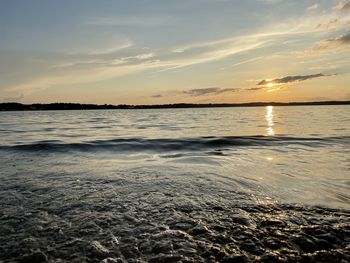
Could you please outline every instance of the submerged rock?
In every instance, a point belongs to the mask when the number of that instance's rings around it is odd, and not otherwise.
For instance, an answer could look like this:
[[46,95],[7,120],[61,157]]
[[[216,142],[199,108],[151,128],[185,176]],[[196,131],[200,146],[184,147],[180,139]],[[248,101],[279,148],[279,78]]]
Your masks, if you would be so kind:
[[24,255],[20,260],[20,263],[42,263],[49,262],[46,254],[40,251],[36,251],[28,255]]
[[95,257],[99,258],[103,258],[109,255],[110,251],[99,242],[98,241],[94,241],[90,243],[89,248],[89,252]]
[[111,258],[106,258],[99,262],[102,263],[126,263],[126,261],[124,259],[120,258],[115,258],[109,257]]

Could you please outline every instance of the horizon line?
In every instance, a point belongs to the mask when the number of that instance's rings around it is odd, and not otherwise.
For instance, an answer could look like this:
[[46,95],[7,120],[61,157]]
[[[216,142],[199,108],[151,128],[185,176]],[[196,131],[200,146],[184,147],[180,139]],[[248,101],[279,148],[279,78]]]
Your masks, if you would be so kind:
[[198,108],[239,107],[280,106],[307,106],[346,105],[350,105],[350,100],[330,100],[326,101],[314,101],[292,102],[257,102],[235,103],[183,103],[161,104],[138,105],[126,104],[104,104],[82,103],[59,102],[51,103],[37,103],[25,104],[17,102],[4,102],[0,103],[0,111],[24,111],[57,110],[92,110],[115,109],[155,109],[178,108]]

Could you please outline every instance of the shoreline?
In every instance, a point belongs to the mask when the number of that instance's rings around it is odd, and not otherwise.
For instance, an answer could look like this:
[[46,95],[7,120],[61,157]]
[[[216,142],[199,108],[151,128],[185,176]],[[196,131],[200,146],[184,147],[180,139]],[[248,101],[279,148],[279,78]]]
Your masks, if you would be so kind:
[[7,102],[9,103],[0,103],[0,111],[44,111],[71,110],[105,110],[120,109],[127,110],[150,109],[168,109],[191,108],[223,108],[246,107],[255,107],[278,106],[333,106],[350,105],[350,101],[318,101],[316,102],[291,102],[287,103],[279,102],[262,102],[240,103],[224,103],[220,104],[218,103],[198,104],[186,103],[166,104],[146,105],[128,105],[124,104],[116,105],[106,104],[102,105],[98,104],[91,104],[69,103],[56,103],[42,104],[38,103],[32,104],[26,104]]

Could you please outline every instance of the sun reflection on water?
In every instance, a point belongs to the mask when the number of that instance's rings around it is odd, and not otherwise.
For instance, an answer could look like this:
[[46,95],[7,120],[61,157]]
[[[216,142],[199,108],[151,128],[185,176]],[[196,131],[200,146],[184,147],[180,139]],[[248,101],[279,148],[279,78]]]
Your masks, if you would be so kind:
[[273,130],[274,123],[273,119],[274,117],[273,110],[273,106],[267,106],[266,109],[266,113],[265,117],[267,122],[267,126],[266,130],[267,132],[267,136],[273,136],[275,135],[274,128]]

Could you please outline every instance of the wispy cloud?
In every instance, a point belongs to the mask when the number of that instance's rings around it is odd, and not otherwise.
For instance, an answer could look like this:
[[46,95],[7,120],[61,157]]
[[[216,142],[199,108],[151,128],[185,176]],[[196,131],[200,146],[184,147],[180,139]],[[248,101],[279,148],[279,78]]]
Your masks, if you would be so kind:
[[166,93],[162,94],[157,94],[150,96],[153,98],[160,98],[172,96],[183,96],[183,95],[192,97],[196,97],[215,96],[220,94],[238,92],[242,90],[239,88],[230,88],[212,87],[208,87],[206,88],[198,88],[180,91],[170,91]]
[[161,98],[164,96],[161,94],[156,94],[151,96],[153,98]]
[[168,65],[157,61],[143,61],[142,63],[134,64],[129,64],[111,65],[112,61],[106,61],[99,66],[92,64],[86,67],[79,67],[76,65],[68,69],[62,68],[58,68],[48,74],[42,75],[20,84],[17,83],[11,86],[8,86],[1,90],[7,94],[24,94],[25,96],[31,93],[52,87],[59,86],[92,83],[109,79],[115,78],[145,70],[167,66]]
[[150,53],[143,53],[135,55],[124,57],[120,58],[121,61],[126,61],[137,60],[141,61],[150,59],[156,57],[156,54],[152,52]]
[[122,44],[118,46],[112,47],[103,48],[99,48],[88,50],[87,49],[87,54],[92,55],[102,55],[107,54],[114,53],[122,49],[124,49],[132,46],[133,44],[132,42],[129,42]]
[[332,38],[325,40],[325,43],[328,43],[330,45],[337,45],[335,46],[344,45],[349,45],[350,43],[350,32],[348,32],[348,33],[335,38]]
[[238,91],[238,89],[232,88],[224,88],[214,87],[210,87],[208,88],[204,88],[192,89],[187,91],[183,91],[184,94],[187,94],[193,96],[214,95],[216,95],[229,92],[234,92]]
[[333,9],[342,10],[350,10],[350,1],[348,2],[342,1],[338,3]]
[[[335,29],[343,29],[346,21],[342,18],[337,17],[333,14],[320,15],[316,17],[315,12],[306,12],[306,17],[293,18],[270,26],[252,30],[250,34],[243,34],[194,43],[175,45],[168,49],[152,48],[146,51],[128,39],[121,39],[118,43],[117,39],[112,39],[105,44],[103,39],[89,48],[85,46],[80,50],[66,54],[65,58],[57,61],[51,65],[47,69],[22,83],[13,81],[12,85],[4,86],[1,91],[6,90],[15,91],[19,94],[25,94],[30,91],[34,91],[55,86],[91,83],[111,79],[152,69],[154,71],[164,71],[202,64],[225,59],[240,54],[248,54],[245,60],[238,61],[231,66],[234,67],[264,58],[253,52],[263,48],[271,48],[268,57],[274,56],[273,47],[290,40],[309,39],[310,33],[327,33]],[[141,16],[121,16],[117,17],[95,17],[84,23],[96,28],[93,26],[123,26],[152,27],[172,23],[174,18],[169,16]],[[194,89],[181,93],[193,96],[215,95],[239,90],[230,88],[208,87],[210,88]],[[348,45],[350,37],[348,33],[337,37],[327,39],[320,43],[318,50],[325,50],[329,47],[344,47]],[[323,74],[316,74],[307,76],[290,76],[273,80],[277,84],[290,83],[323,76]],[[348,8],[349,3],[342,2],[338,9],[343,10]],[[310,6],[309,10],[321,9],[315,4]],[[248,90],[256,90],[264,85],[260,84]],[[162,94],[156,94],[157,98]],[[340,14],[336,11],[332,13]],[[269,80],[264,80],[266,84]]]
[[253,88],[248,88],[244,90],[251,91],[255,91],[260,90],[263,88],[261,87],[251,87]]
[[[169,69],[174,69],[185,66],[204,63],[216,60],[224,59],[227,57],[247,51],[251,51],[270,46],[272,46],[283,41],[287,41],[293,38],[294,42],[299,36],[302,40],[306,35],[330,32],[335,29],[338,30],[345,29],[350,21],[347,19],[338,17],[334,14],[329,15],[302,17],[298,20],[290,21],[275,25],[270,28],[267,28],[263,31],[252,34],[243,35],[226,38],[210,41],[205,41],[177,47],[171,51],[179,58],[176,62],[179,64]],[[181,56],[186,58],[181,60]],[[239,61],[237,65],[241,64]]]
[[285,35],[290,35],[295,34],[291,30],[284,31],[280,31],[272,29],[264,32],[253,34],[243,35],[226,38],[215,40],[209,41],[205,41],[191,44],[178,47],[171,52],[178,53],[183,53],[187,51],[189,52],[196,49],[207,49],[211,48],[228,46],[247,43],[252,43],[255,41],[267,42],[269,40],[274,37],[277,37]]
[[232,65],[231,66],[231,67],[235,67],[246,64],[260,60],[264,58],[263,56],[259,56],[261,57],[257,57],[250,59],[244,60],[236,63]]
[[238,88],[223,88],[219,90],[216,92],[216,94],[220,94],[230,92],[236,92],[241,90]]
[[330,51],[337,52],[339,52],[350,48],[350,32],[346,32],[348,33],[341,35],[337,37],[329,38],[325,40],[320,41],[316,46],[311,49],[302,52],[301,55],[308,56],[320,55]]
[[328,21],[324,22],[323,22],[319,24],[318,24],[316,28],[319,29],[329,30],[330,29],[334,29],[338,28],[341,24],[341,22],[339,18],[334,18]]
[[176,65],[168,69],[175,69],[183,67],[215,61],[221,60],[234,55],[248,51],[250,51],[264,47],[267,43],[267,41],[248,41],[243,44],[241,41],[241,43],[235,42],[237,43],[231,43],[226,45],[213,47],[207,50],[194,55],[188,54],[185,58],[173,59]]
[[305,10],[310,11],[318,9],[319,5],[316,3],[310,6]]

